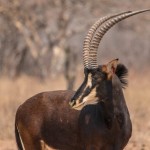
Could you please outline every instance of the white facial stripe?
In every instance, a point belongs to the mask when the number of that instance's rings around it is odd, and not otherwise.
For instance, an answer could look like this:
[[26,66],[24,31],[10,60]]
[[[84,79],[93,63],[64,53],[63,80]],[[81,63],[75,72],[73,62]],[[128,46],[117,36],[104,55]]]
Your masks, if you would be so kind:
[[85,106],[83,102],[78,105],[73,106],[74,109],[79,110],[80,110]]
[[91,88],[92,86],[92,74],[88,74],[88,78],[87,85],[85,89],[88,87]]
[[86,104],[90,104],[88,103],[92,104],[96,102],[94,101],[92,101],[96,99],[96,88],[93,89],[90,93],[90,94],[83,98],[82,102],[80,102],[80,100],[83,95],[85,91],[88,87],[91,88],[92,86],[92,74],[88,74],[87,84],[86,85],[83,92],[82,93],[76,101],[76,105],[72,107],[77,110],[81,110],[85,105]]
[[88,87],[91,88],[92,86],[92,74],[88,74],[88,79],[86,87],[85,87],[83,92],[80,96],[79,99],[82,97],[85,91]]
[[96,104],[98,101],[96,95],[96,86],[90,93],[90,94],[83,98],[83,101],[77,105],[73,106],[73,108],[77,110],[81,110],[82,108],[88,104]]
[[87,87],[91,88],[92,86],[92,76],[91,78],[92,74],[88,74],[88,78],[87,85],[85,87],[83,92],[82,93],[76,101],[78,103],[80,99],[83,95],[85,91],[87,88]]
[[95,102],[97,98],[96,97],[96,87],[93,89],[92,90],[90,93],[90,94],[83,98],[83,102],[87,103],[85,104],[94,103]]

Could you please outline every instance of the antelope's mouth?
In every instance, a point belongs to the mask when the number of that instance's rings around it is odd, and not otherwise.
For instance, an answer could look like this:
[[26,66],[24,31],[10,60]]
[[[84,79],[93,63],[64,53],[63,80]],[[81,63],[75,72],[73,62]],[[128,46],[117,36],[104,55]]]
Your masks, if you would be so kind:
[[76,103],[76,102],[77,101],[73,100],[70,102],[69,103],[72,108],[77,110],[81,110],[84,106],[92,104],[91,105],[97,104],[98,103],[98,99],[96,99],[91,101],[90,100],[88,101],[84,101]]
[[77,102],[73,101],[69,103],[70,105],[73,109],[80,110],[85,106],[85,102],[81,102],[77,104],[75,103]]
[[75,103],[78,101],[73,100],[69,102],[69,104],[73,109],[80,110],[85,106],[85,102]]

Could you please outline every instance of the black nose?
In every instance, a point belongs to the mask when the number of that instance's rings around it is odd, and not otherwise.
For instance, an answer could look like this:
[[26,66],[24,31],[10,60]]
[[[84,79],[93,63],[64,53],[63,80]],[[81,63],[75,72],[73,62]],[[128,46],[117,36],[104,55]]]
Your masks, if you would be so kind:
[[75,100],[71,99],[71,102],[70,100],[69,104],[72,108],[75,104]]
[[75,99],[76,101],[76,95],[73,95],[69,103],[69,104],[72,108],[76,103]]

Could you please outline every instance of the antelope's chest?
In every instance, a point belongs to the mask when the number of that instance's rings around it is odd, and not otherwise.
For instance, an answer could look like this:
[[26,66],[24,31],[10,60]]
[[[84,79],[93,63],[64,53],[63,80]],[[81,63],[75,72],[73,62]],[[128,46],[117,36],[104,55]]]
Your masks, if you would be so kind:
[[125,129],[123,125],[124,121],[124,114],[119,115],[111,115],[105,114],[105,112],[101,109],[99,108],[98,110],[97,106],[91,105],[90,105],[81,111],[79,118],[79,128],[82,141],[84,141],[84,143],[91,143],[95,145],[99,145],[100,148],[103,143],[107,143],[112,144],[119,140],[125,131]]

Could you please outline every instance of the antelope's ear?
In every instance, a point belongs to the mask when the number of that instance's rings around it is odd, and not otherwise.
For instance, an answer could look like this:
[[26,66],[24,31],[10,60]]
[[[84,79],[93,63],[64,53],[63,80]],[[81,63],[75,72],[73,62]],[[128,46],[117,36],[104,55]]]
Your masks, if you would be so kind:
[[111,61],[107,64],[102,66],[102,71],[106,73],[107,74],[107,78],[110,79],[112,79],[113,75],[115,74],[118,63],[119,59],[115,59]]

